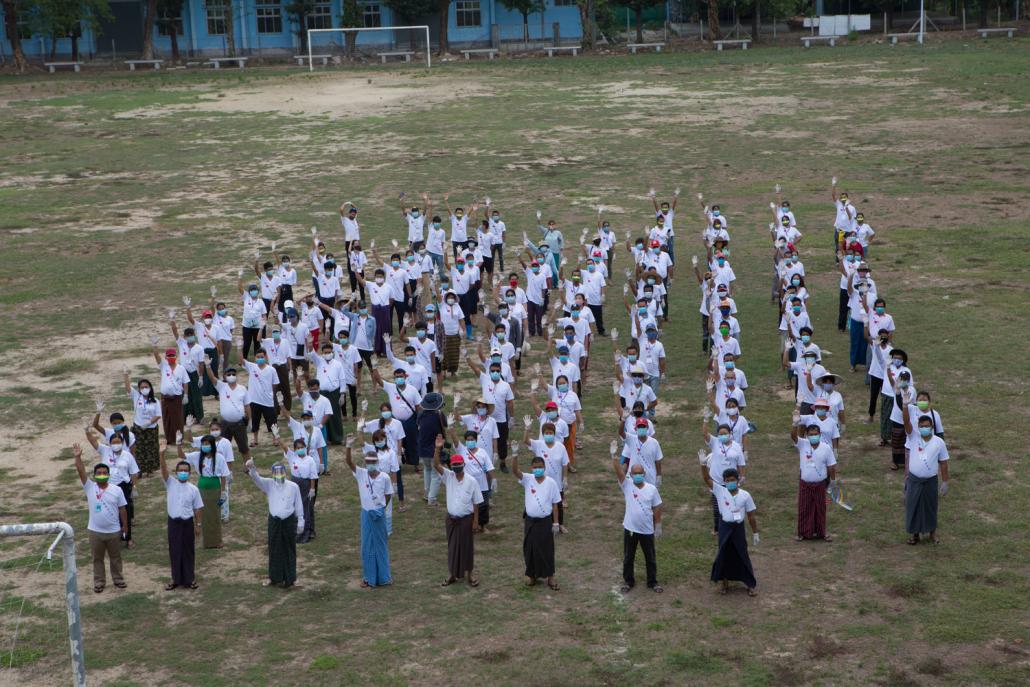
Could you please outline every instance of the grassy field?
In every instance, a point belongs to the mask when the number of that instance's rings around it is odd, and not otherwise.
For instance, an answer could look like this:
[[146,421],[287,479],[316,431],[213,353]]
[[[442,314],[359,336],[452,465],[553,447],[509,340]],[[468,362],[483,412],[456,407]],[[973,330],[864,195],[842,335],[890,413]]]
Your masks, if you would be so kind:
[[[911,46],[494,62],[402,71],[181,73],[0,79],[0,350],[1,522],[70,521],[77,529],[88,672],[94,685],[231,685],[448,684],[1026,685],[1030,681],[1029,542],[1025,526],[1026,355],[1030,215],[1029,154],[1030,41],[1018,40]],[[92,396],[102,392],[120,409],[120,366],[153,376],[146,335],[157,330],[168,339],[163,309],[215,286],[229,300],[237,268],[274,240],[300,258],[314,224],[342,250],[336,207],[345,199],[361,205],[366,237],[403,237],[395,200],[400,191],[450,192],[455,203],[491,194],[517,238],[539,208],[562,224],[570,243],[604,203],[619,231],[640,231],[650,215],[649,184],[665,197],[682,185],[672,317],[664,333],[670,372],[662,393],[659,434],[665,453],[665,532],[657,554],[664,594],[620,593],[622,501],[606,458],[612,425],[609,341],[596,345],[586,397],[587,443],[569,495],[569,535],[558,540],[559,593],[522,587],[520,497],[510,476],[503,477],[493,516],[499,532],[476,542],[481,588],[437,587],[446,571],[443,513],[420,504],[420,476],[405,474],[413,507],[396,517],[391,551],[396,585],[370,593],[359,590],[357,494],[339,453],[318,501],[319,538],[300,552],[301,591],[264,590],[264,505],[250,481],[237,479],[225,550],[198,552],[199,593],[168,593],[163,488],[153,479],[142,482],[136,529],[139,546],[127,556],[128,591],[90,594],[84,511],[67,450],[93,411]],[[879,234],[870,260],[920,388],[931,389],[946,423],[953,482],[942,504],[941,546],[906,547],[900,482],[874,428],[859,422],[868,392],[860,375],[847,374],[847,340],[835,331],[838,280],[829,248],[829,177],[836,174]],[[752,552],[761,596],[718,595],[707,580],[713,552],[708,501],[697,472],[703,388],[696,289],[688,258],[701,250],[694,196],[721,204],[731,223],[750,418],[755,424],[748,487],[757,501],[763,544]],[[855,512],[830,511],[833,544],[794,544],[797,457],[788,440],[791,406],[780,370],[769,284],[768,203],[778,181],[799,218],[818,344],[832,352],[827,367],[844,375],[849,420],[841,451],[841,475],[851,490]],[[65,681],[69,663],[60,637],[59,570],[28,574],[44,545],[0,541],[0,627],[9,631],[16,602],[25,597],[29,633],[16,651],[18,669],[0,668],[0,684],[51,685]],[[609,304],[608,315],[626,333],[626,315]],[[257,456],[265,469],[273,459],[266,446]]]

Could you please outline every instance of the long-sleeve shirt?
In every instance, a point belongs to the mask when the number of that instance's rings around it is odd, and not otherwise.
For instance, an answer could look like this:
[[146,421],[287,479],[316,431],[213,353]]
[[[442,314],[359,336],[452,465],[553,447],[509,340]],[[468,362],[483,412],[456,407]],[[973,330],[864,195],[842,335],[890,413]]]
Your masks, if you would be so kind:
[[268,502],[268,510],[270,515],[284,520],[292,515],[297,516],[297,531],[301,532],[304,528],[304,510],[300,490],[297,484],[287,480],[280,484],[272,479],[260,476],[255,469],[251,469],[249,473],[252,479],[259,489],[266,494]]

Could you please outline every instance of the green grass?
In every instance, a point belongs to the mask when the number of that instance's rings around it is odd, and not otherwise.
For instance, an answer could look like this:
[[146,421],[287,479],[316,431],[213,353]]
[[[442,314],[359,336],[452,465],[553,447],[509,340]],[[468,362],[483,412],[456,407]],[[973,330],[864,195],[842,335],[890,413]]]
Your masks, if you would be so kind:
[[[377,79],[383,70],[250,70],[237,74],[166,73],[24,80],[0,76],[0,97],[9,89],[15,101],[0,111],[0,135],[7,163],[0,173],[0,323],[7,335],[0,347],[0,421],[21,436],[79,425],[93,414],[93,394],[119,392],[109,409],[126,411],[117,372],[99,389],[67,384],[115,359],[147,356],[150,331],[169,341],[164,311],[189,293],[199,305],[213,284],[236,311],[235,271],[274,240],[298,262],[306,255],[312,224],[339,250],[337,207],[346,198],[361,205],[365,240],[398,237],[397,193],[425,190],[467,205],[473,196],[492,195],[517,241],[538,208],[561,223],[571,243],[604,203],[617,230],[639,230],[650,216],[646,190],[653,183],[664,198],[681,184],[672,320],[664,332],[670,373],[663,388],[659,432],[665,454],[665,535],[659,545],[660,597],[641,588],[619,599],[622,504],[607,463],[611,342],[596,342],[586,397],[587,445],[569,495],[569,536],[558,541],[559,594],[522,586],[520,501],[510,477],[502,479],[493,516],[499,533],[476,541],[480,590],[437,587],[445,571],[442,511],[423,508],[419,475],[404,474],[412,507],[396,517],[391,549],[396,585],[370,593],[359,591],[357,494],[341,463],[319,492],[319,537],[298,554],[305,588],[285,594],[262,588],[265,507],[250,481],[238,477],[223,551],[198,550],[199,593],[168,593],[163,491],[155,479],[143,480],[137,514],[137,547],[127,555],[128,592],[106,592],[83,607],[88,669],[111,685],[409,685],[464,681],[469,683],[582,685],[1025,684],[1030,678],[1025,661],[1028,538],[1013,497],[995,498],[1001,489],[1018,489],[1026,421],[1028,264],[1028,40],[901,46],[508,61],[404,70],[411,85],[446,86],[460,95],[416,111],[386,110],[346,117],[211,112],[189,108],[220,93],[287,84],[302,90],[348,76]],[[942,547],[906,547],[898,475],[887,471],[876,428],[860,422],[869,391],[847,368],[847,341],[835,333],[837,282],[827,244],[830,175],[838,174],[879,234],[870,259],[921,388],[930,389],[947,426],[953,483],[942,505]],[[708,501],[697,475],[703,358],[698,351],[697,287],[687,269],[698,248],[695,192],[721,204],[731,223],[749,417],[755,423],[748,486],[757,500],[763,541],[753,554],[761,596],[718,596],[707,582],[712,556]],[[856,509],[829,511],[834,544],[795,545],[796,467],[768,290],[767,204],[778,181],[801,219],[817,342],[832,353],[828,367],[844,377],[848,419],[840,466]],[[76,526],[80,583],[90,580],[80,489],[67,467],[52,486],[24,498],[25,478],[6,468],[0,475],[0,497],[10,521],[67,520]],[[68,677],[63,645],[34,644],[30,636],[20,642],[18,684],[57,684]],[[3,560],[15,569],[39,560],[42,542],[0,543]],[[115,351],[96,361],[65,343],[82,334]],[[119,112],[183,105],[164,116],[121,119]],[[26,456],[12,445],[18,461],[68,460],[67,449]],[[627,320],[610,298],[605,318],[626,333]],[[266,444],[256,455],[264,469],[274,459]],[[131,372],[154,378],[150,363]]]

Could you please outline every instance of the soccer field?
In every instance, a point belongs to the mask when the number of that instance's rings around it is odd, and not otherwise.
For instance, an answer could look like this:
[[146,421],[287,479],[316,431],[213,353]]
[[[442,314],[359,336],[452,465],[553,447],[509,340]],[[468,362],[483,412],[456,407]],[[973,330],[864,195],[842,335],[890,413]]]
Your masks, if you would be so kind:
[[[0,79],[0,523],[66,521],[76,527],[87,669],[91,685],[281,685],[1024,685],[1030,683],[1030,538],[1026,533],[1027,306],[1030,301],[1030,40],[969,41],[937,44],[501,61],[385,70],[170,72]],[[338,446],[330,449],[333,475],[320,481],[317,540],[298,549],[300,590],[264,589],[266,504],[250,480],[237,471],[224,550],[197,550],[198,592],[162,591],[169,578],[164,490],[156,477],[141,481],[134,530],[138,546],[124,556],[128,589],[92,594],[85,504],[70,457],[102,394],[111,410],[132,411],[121,387],[121,369],[156,379],[147,336],[172,342],[165,311],[187,295],[205,303],[212,284],[239,315],[235,272],[275,245],[301,263],[316,225],[331,251],[344,251],[337,207],[346,199],[360,206],[364,241],[405,240],[398,193],[450,194],[452,206],[489,196],[507,219],[509,247],[534,230],[537,208],[564,228],[570,261],[581,227],[593,227],[601,204],[617,233],[639,235],[653,220],[650,186],[666,199],[681,185],[670,321],[662,332],[670,370],[661,390],[657,434],[664,451],[664,535],[658,542],[658,577],[666,591],[620,593],[623,501],[607,453],[616,431],[611,340],[594,345],[584,397],[586,437],[568,493],[567,534],[557,538],[558,591],[523,586],[521,492],[511,475],[502,475],[492,511],[496,532],[476,539],[479,588],[438,586],[447,573],[443,511],[421,503],[421,475],[404,474],[410,507],[395,516],[390,548],[395,583],[371,592],[361,589],[357,490]],[[875,426],[861,423],[869,392],[861,375],[848,372],[848,336],[836,333],[838,277],[831,249],[833,175],[878,232],[869,260],[920,388],[930,390],[947,426],[952,482],[941,504],[941,545],[906,546],[901,480]],[[708,580],[714,551],[709,498],[698,472],[706,358],[700,349],[700,294],[689,257],[704,254],[698,191],[730,218],[749,419],[753,422],[747,487],[757,503],[762,542],[751,550],[760,595],[720,594]],[[842,376],[848,419],[838,466],[855,510],[828,507],[833,543],[795,542],[798,455],[789,438],[793,398],[780,367],[776,307],[770,303],[771,249],[767,227],[777,182],[798,218],[815,330],[828,369]],[[45,542],[0,541],[0,685],[57,685],[70,678],[58,569],[31,572]],[[606,316],[626,341],[630,327],[616,285],[609,294]],[[21,607],[27,629],[9,666],[11,628]],[[275,458],[264,433],[256,461],[264,473]],[[530,411],[525,380],[516,389],[518,418]],[[456,386],[470,399],[475,385],[466,370]],[[621,249],[614,260],[617,279],[632,261]],[[528,364],[547,362],[536,340]]]

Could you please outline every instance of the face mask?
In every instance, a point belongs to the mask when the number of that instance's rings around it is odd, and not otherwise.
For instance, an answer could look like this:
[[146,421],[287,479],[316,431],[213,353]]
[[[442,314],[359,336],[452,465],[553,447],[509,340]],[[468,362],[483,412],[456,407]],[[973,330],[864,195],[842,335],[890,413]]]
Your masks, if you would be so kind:
[[637,354],[628,354],[627,357],[628,362],[632,363],[637,361],[638,357]]
[[206,454],[211,452],[211,446],[207,444],[202,444],[200,448],[202,452]]
[[809,443],[813,446],[818,446],[822,438],[818,435],[808,436]]
[[515,300],[515,296],[505,296],[505,302],[509,304],[514,304],[516,299]]
[[446,301],[448,306],[454,306],[456,302],[456,300],[452,299],[447,299],[447,301]]
[[418,218],[420,214],[420,212],[416,210],[411,210],[410,215],[414,218]]
[[806,366],[806,367],[810,368],[814,366],[817,360],[813,357],[807,357],[803,359]]
[[811,336],[806,334],[801,336],[801,338],[802,342],[806,344],[810,342],[811,338]]
[[456,212],[455,215],[456,218],[460,220],[463,216],[463,213],[461,212]]
[[212,322],[212,318],[204,318],[203,321],[205,325],[210,325]]
[[720,327],[719,330],[722,335],[728,335],[730,331],[728,327]]
[[281,334],[282,333],[274,332],[272,336],[273,340],[277,342],[281,340]]
[[726,410],[727,415],[731,417],[735,417],[738,416],[739,412],[739,408],[733,408],[728,407]]
[[333,354],[331,353],[323,353],[322,358],[327,362],[331,361],[333,358]]
[[405,357],[406,362],[409,364],[414,364],[416,360],[416,356],[412,355],[409,355]]
[[418,339],[425,339],[427,335],[427,334],[426,330],[416,330],[416,335]]
[[724,266],[725,264],[725,258],[719,258],[718,261],[719,266]]
[[817,409],[815,412],[816,416],[820,418],[821,419],[825,419],[828,414],[828,410]]
[[488,413],[488,409],[484,407],[477,407],[476,410],[476,414],[479,416],[484,416]]
[[878,306],[875,308],[875,312],[880,315],[884,314],[886,308],[882,306]]
[[633,376],[635,377],[632,377],[633,384],[636,386],[641,386],[643,382],[643,378],[638,376]]
[[931,436],[932,432],[932,428],[928,427],[919,427],[919,432],[922,438],[927,438]]
[[250,297],[255,299],[259,296],[259,291],[257,290],[250,290],[249,293]]
[[659,255],[661,251],[660,248],[654,248],[653,247],[652,252],[654,255]]
[[186,482],[189,477],[189,472],[185,471],[180,471],[176,473],[177,479],[181,482]]
[[261,365],[265,365],[267,361],[264,357],[257,357],[256,360],[256,364]]
[[548,411],[547,410],[546,415],[549,420],[553,420],[557,419],[558,415],[558,411]]
[[538,267],[532,267],[531,270],[534,274],[538,274],[540,270],[540,268]]
[[845,258],[847,262],[854,262],[854,258],[855,259],[853,255],[849,255]]
[[911,384],[907,381],[900,381],[899,384],[899,388],[902,389],[908,389],[910,385]]
[[382,419],[387,420],[391,419],[392,417],[392,412],[388,410],[383,410],[380,414]]
[[383,277],[376,277],[374,282],[378,285],[382,285],[385,281]]
[[295,454],[300,457],[305,457],[307,452],[305,447],[299,447],[294,450]]
[[313,400],[317,400],[319,398],[320,394],[320,390],[316,389],[312,390],[309,390],[309,395]]
[[121,423],[113,425],[113,429],[116,431],[120,431],[121,430],[125,427],[124,423]]
[[731,440],[731,436],[727,434],[723,434],[718,436],[718,439],[720,443],[724,444],[728,444]]
[[377,463],[366,463],[366,468],[369,473],[374,476],[379,473],[379,467]]
[[346,347],[349,343],[349,338],[347,337],[340,337],[339,340],[340,345]]
[[363,316],[367,316],[368,312],[367,308],[360,308],[359,311],[359,315]]
[[466,439],[465,442],[465,446],[470,449],[473,449],[477,447],[477,440],[473,439]]
[[712,214],[715,217],[719,217],[721,213],[721,211],[719,210],[714,210],[713,209]]
[[496,221],[500,219],[500,215],[498,214],[493,214],[492,217],[493,220]]
[[492,363],[500,364],[502,362],[501,360],[501,356],[499,355],[492,355],[490,359]]
[[545,473],[545,469],[543,468],[533,468],[532,471],[535,478],[543,477]]
[[415,256],[413,255],[410,255],[406,256],[406,261],[409,263],[414,263],[415,261]]
[[801,312],[802,308],[799,306],[792,306],[792,311],[795,315],[799,315]]
[[896,368],[900,368],[903,364],[903,360],[899,358],[893,358],[892,361],[892,365]]
[[726,488],[730,491],[734,491],[736,490],[738,485],[736,481],[731,481],[726,483]]
[[725,380],[725,384],[727,388],[732,389],[735,387],[735,378],[726,378]]
[[930,406],[930,402],[925,400],[919,400],[916,404],[920,411],[924,411],[928,410]]
[[223,317],[227,315],[227,309],[220,309],[216,311],[218,315]]
[[400,263],[401,264],[399,260],[392,260],[391,262],[391,266],[395,268],[396,268],[400,267]]
[[[495,334],[495,336],[498,341],[503,343],[506,339],[506,335],[503,331]],[[502,310],[501,313],[502,316],[507,315],[507,311]]]
[[109,475],[94,475],[94,480],[99,487],[104,488],[108,485]]
[[638,438],[642,438],[646,437],[648,433],[648,429],[643,427],[639,427],[641,428],[636,428],[636,434]]
[[647,307],[642,307],[638,308],[638,315],[641,316],[646,316],[648,312],[648,311]]
[[562,393],[566,393],[567,392],[569,388],[568,384],[561,384],[557,385],[557,390]]
[[548,444],[552,444],[555,440],[555,435],[553,434],[544,434],[543,437],[544,441]]
[[559,361],[564,364],[568,362],[569,358],[569,356],[564,354],[559,356]]
[[433,224],[433,228],[436,229],[440,229],[441,225],[439,222],[434,222]]
[[592,273],[596,271],[596,268],[594,264],[589,264],[588,267],[588,271]]
[[830,383],[826,383],[822,385],[822,387],[825,392],[832,392],[834,388],[834,384]]
[[111,444],[111,449],[115,454],[119,454],[123,449],[123,445],[121,444]]
[[283,260],[281,264],[284,269],[289,269],[290,265],[291,264],[289,260]]
[[220,430],[210,430],[212,431],[210,433],[212,437],[217,438],[215,439],[220,438],[221,434]]
[[303,422],[303,426],[308,429],[310,429],[313,425],[313,420],[304,420]]
[[727,361],[723,364],[726,370],[731,370],[735,369],[735,362],[733,361]]
[[635,485],[639,485],[643,484],[645,480],[645,475],[638,473],[632,475],[632,480]]
[[225,378],[227,383],[231,384],[235,383],[237,378],[236,375],[227,375]]
[[374,443],[376,448],[378,449],[382,449],[386,447],[386,441],[375,441]]
[[501,376],[499,372],[493,371],[491,372],[490,373],[490,379],[495,382],[499,381]]
[[139,393],[143,395],[148,395],[150,392],[150,387],[148,386],[140,386],[139,389]]

